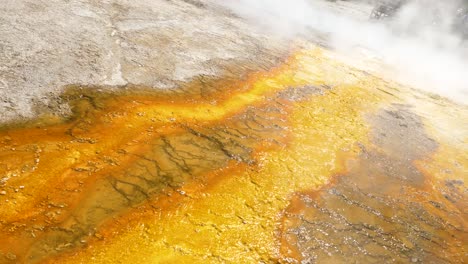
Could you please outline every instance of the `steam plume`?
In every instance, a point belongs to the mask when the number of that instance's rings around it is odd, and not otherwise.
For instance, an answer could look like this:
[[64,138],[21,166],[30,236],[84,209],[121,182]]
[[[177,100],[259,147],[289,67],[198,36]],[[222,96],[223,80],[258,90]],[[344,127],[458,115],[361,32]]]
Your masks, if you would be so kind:
[[[336,3],[331,3],[320,0],[233,0],[229,1],[214,0],[219,4],[228,8],[238,15],[256,24],[262,29],[285,38],[305,38],[313,41],[325,36],[327,45],[350,56],[360,66],[366,61],[378,61],[385,65],[385,70],[384,74],[401,82],[423,90],[449,98],[456,102],[464,104],[468,104],[468,69],[467,44],[452,29],[453,15],[459,3],[455,0],[449,1],[428,1],[416,0],[406,6],[390,21],[384,23],[368,20],[371,8],[368,4],[354,4],[355,8],[344,11],[336,7],[351,4],[340,1]],[[437,19],[437,25],[432,24]]]

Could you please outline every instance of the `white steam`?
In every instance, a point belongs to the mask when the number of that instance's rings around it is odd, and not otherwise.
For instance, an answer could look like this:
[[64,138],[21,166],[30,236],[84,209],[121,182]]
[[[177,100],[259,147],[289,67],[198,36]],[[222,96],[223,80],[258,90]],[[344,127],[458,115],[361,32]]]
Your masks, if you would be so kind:
[[[372,6],[341,1],[332,3],[321,0],[215,0],[219,4],[229,8],[238,15],[249,20],[270,33],[293,39],[299,37],[315,41],[322,39],[326,45],[350,56],[357,65],[369,67],[369,61],[379,61],[385,66],[380,69],[376,69],[374,63],[371,70],[378,70],[397,81],[446,97],[463,104],[468,104],[468,62],[467,41],[463,42],[461,37],[454,33],[451,26],[457,4],[456,0],[448,1],[430,1],[416,0],[406,6],[390,21],[385,22],[368,20]],[[432,13],[428,5],[434,7],[440,4],[437,14]],[[438,21],[437,25],[431,25],[434,19]]]

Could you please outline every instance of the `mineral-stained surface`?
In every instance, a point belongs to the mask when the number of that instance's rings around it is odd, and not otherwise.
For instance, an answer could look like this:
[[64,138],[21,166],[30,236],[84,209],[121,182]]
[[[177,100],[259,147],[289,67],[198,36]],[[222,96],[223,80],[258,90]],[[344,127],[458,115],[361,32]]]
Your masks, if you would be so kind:
[[[371,263],[467,263],[468,108],[435,96],[426,94],[351,66],[342,54],[299,40],[286,42],[258,29],[210,0],[53,0],[3,0],[0,11],[0,263]],[[354,1],[324,4],[340,13],[350,10],[335,8],[356,5]],[[354,13],[366,14],[364,5]]]
[[[0,133],[0,263],[375,263],[460,263],[466,260],[466,245],[467,109],[382,79],[342,63],[333,52],[303,44],[304,49],[293,52],[290,57],[268,70],[252,72],[242,79],[236,74],[227,74],[225,78],[199,77],[174,89],[157,91],[142,85],[127,85],[109,93],[97,86],[69,86],[61,96],[71,107],[73,114],[68,120],[47,116],[27,123],[4,126]],[[245,72],[234,64],[229,72]]]
[[284,217],[283,249],[290,254],[299,254],[304,263],[344,263],[350,260],[357,263],[395,262],[400,263],[410,262],[417,263],[462,263],[466,258],[466,202],[464,180],[445,179],[438,182],[437,192],[431,185],[435,183],[424,172],[422,160],[429,159],[431,154],[438,148],[438,144],[425,133],[421,120],[402,105],[398,105],[377,113],[371,118],[372,130],[372,144],[368,147],[362,145],[360,155],[350,163],[348,169],[340,174],[336,175],[333,183],[316,191],[298,193],[294,198]]

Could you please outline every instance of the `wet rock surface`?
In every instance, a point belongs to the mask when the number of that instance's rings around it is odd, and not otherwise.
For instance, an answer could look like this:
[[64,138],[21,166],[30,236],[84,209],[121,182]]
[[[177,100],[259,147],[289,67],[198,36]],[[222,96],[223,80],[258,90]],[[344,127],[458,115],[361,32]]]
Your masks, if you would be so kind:
[[[97,226],[104,221],[129,208],[135,207],[153,197],[170,193],[182,187],[185,183],[190,182],[212,171],[226,167],[230,162],[251,165],[256,162],[252,156],[254,149],[268,145],[278,146],[283,144],[287,135],[286,126],[286,119],[280,117],[281,112],[285,111],[281,106],[279,101],[270,105],[249,107],[243,112],[230,118],[223,125],[211,124],[186,124],[171,120],[171,133],[158,132],[158,128],[149,128],[153,137],[143,142],[134,142],[139,146],[137,151],[122,149],[118,151],[121,158],[110,158],[104,161],[117,168],[104,173],[103,178],[96,181],[86,197],[82,197],[81,205],[74,209],[69,217],[63,218],[60,223],[44,233],[40,239],[36,239],[25,259],[33,262],[40,259],[44,256],[50,256],[70,248],[80,247],[88,236],[93,235]],[[92,163],[90,167],[79,167],[73,169],[80,174],[89,174],[93,172]],[[88,129],[81,132],[88,133]]]
[[[0,132],[0,263],[155,263],[249,263],[308,262],[384,262],[392,258],[396,262],[460,262],[466,254],[462,239],[465,234],[466,182],[464,171],[467,161],[463,146],[449,144],[433,130],[432,119],[418,115],[424,108],[417,104],[408,105],[402,98],[411,97],[421,103],[427,101],[425,96],[337,61],[333,53],[315,46],[307,46],[274,67],[271,60],[237,64],[224,68],[225,78],[214,79],[202,74],[175,89],[155,91],[152,86],[135,85],[115,86],[70,86],[60,97],[69,104],[73,115],[68,118],[48,117],[20,125],[4,126]],[[450,107],[449,117],[466,118],[466,109]],[[183,1],[196,9],[204,6],[194,1]],[[463,142],[466,134],[461,131],[454,142]],[[261,67],[269,70],[252,73]]]
[[[288,136],[287,119],[288,98],[273,92],[260,96],[248,94],[250,86],[231,78],[245,72],[248,65],[233,70],[222,81],[202,77],[178,89],[157,92],[129,86],[128,92],[117,94],[101,92],[98,87],[76,87],[61,96],[71,104],[74,116],[62,124],[50,123],[32,123],[23,128],[4,128],[1,169],[4,176],[0,187],[6,196],[2,209],[15,208],[18,201],[34,197],[27,214],[21,215],[10,212],[1,222],[3,234],[2,253],[3,261],[10,261],[13,255],[20,261],[34,263],[84,245],[89,239],[100,235],[95,232],[101,224],[156,197],[171,195],[187,183],[201,178],[210,172],[225,168],[230,164],[253,166],[257,163],[253,155],[259,148],[283,147]],[[225,104],[231,100],[235,103],[232,107]],[[247,102],[258,99],[262,100],[252,104]],[[297,88],[291,86],[287,89],[292,91]],[[42,193],[41,188],[50,190]],[[13,129],[21,129],[16,134]],[[18,180],[26,185],[18,185]]]
[[[407,105],[395,105],[391,108],[381,111],[370,118],[372,126],[372,144],[368,146],[361,145],[362,152],[356,160],[349,161],[346,171],[336,177],[332,183],[318,191],[299,194],[293,198],[291,205],[284,217],[283,249],[291,256],[286,262],[297,263],[462,263],[466,258],[466,249],[464,241],[467,235],[466,228],[466,203],[459,199],[466,199],[466,187],[462,187],[462,179],[446,182],[446,186],[455,186],[449,182],[458,182],[459,188],[452,188],[450,193],[432,189],[433,180],[422,172],[421,166],[438,147],[437,143],[426,134],[422,121]],[[457,197],[458,204],[453,200]]]

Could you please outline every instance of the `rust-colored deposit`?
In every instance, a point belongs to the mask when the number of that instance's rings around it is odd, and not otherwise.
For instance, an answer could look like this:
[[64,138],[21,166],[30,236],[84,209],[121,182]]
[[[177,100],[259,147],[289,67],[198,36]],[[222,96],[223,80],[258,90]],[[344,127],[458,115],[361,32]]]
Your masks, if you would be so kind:
[[[416,114],[423,106],[405,103],[413,91],[343,64],[330,52],[314,47],[295,53],[282,64],[268,71],[250,74],[245,80],[199,78],[174,90],[157,92],[138,87],[118,88],[115,93],[96,93],[98,87],[72,87],[63,96],[73,106],[74,116],[68,120],[45,118],[29,125],[6,128],[0,132],[0,263],[300,263],[350,263],[385,262],[460,263],[466,260],[466,181],[467,169],[466,132],[452,139],[449,130],[434,123],[438,119]],[[453,111],[438,110],[437,116],[456,118],[463,124],[468,118],[467,109],[456,105]],[[411,102],[434,104],[420,95]]]

